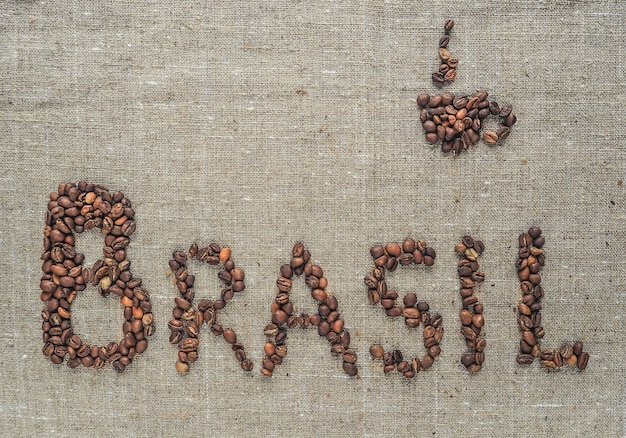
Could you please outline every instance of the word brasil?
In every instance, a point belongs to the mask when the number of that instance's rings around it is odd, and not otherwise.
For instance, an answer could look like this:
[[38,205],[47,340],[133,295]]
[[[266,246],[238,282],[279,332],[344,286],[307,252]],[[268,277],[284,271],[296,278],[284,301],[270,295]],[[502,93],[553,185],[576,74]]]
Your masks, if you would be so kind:
[[[144,352],[155,329],[150,294],[140,279],[132,275],[126,249],[136,228],[135,214],[130,201],[121,191],[111,192],[104,186],[83,182],[62,184],[50,196],[45,217],[40,298],[46,305],[42,312],[43,354],[56,364],[67,363],[72,369],[79,366],[102,368],[108,362],[117,372],[123,372],[137,354]],[[169,266],[178,293],[169,323],[170,342],[178,346],[177,371],[187,374],[191,364],[198,359],[199,333],[205,322],[212,334],[222,337],[231,347],[242,369],[251,372],[253,364],[233,329],[223,327],[218,320],[219,313],[234,296],[245,289],[245,272],[232,260],[231,249],[214,243],[203,248],[193,242],[188,251],[174,251]],[[289,262],[280,266],[276,295],[271,307],[271,320],[264,329],[267,340],[264,346],[261,373],[269,378],[287,356],[287,332],[292,329],[313,327],[329,342],[331,354],[341,358],[344,372],[350,376],[358,375],[357,354],[350,346],[350,334],[340,313],[338,299],[327,292],[328,282],[321,267],[311,262],[311,253],[300,243],[295,243]],[[400,350],[387,351],[378,343],[370,347],[371,358],[382,359],[384,372],[397,371],[409,379],[432,366],[441,352],[440,344],[444,335],[443,318],[413,293],[406,294],[398,306],[399,293],[388,287],[386,278],[398,268],[414,265],[433,266],[437,252],[424,241],[406,238],[403,242],[372,246],[370,250],[374,267],[364,279],[368,301],[373,305],[380,304],[388,317],[403,317],[408,328],[423,326],[425,356],[406,359]],[[516,267],[523,297],[518,307],[518,320],[521,336],[518,364],[531,364],[537,358],[544,369],[555,369],[566,364],[584,371],[590,357],[580,341],[553,349],[542,349],[539,342],[545,333],[541,325],[540,301],[544,295],[539,272],[545,263],[544,240],[539,227],[533,227],[519,237],[519,249]],[[461,362],[469,372],[480,372],[485,359],[486,338],[480,336],[484,323],[483,306],[474,294],[475,287],[486,279],[477,262],[485,247],[480,240],[466,235],[455,247],[459,259],[457,269],[462,300],[460,333],[464,338],[469,351],[461,356]],[[118,296],[123,307],[122,339],[100,346],[88,345],[73,331],[71,320],[71,303],[89,285],[98,286],[101,294]],[[217,275],[224,285],[217,300],[201,299],[195,305],[195,276],[188,271],[188,264],[194,260],[219,268]],[[75,234],[98,228],[104,236],[103,257],[90,268],[83,267],[84,255],[76,251]],[[290,294],[294,278],[302,275],[318,306],[316,314],[295,313]]]

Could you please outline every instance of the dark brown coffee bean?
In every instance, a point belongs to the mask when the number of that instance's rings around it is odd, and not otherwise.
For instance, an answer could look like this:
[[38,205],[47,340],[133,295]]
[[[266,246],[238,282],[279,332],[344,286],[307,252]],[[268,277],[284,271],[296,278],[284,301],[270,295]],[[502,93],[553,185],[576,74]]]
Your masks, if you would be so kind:
[[343,355],[343,358],[344,362],[354,364],[357,360],[357,355],[355,351],[350,349],[347,349]]
[[476,339],[476,333],[470,327],[464,326],[463,326],[461,330],[462,335],[467,339],[471,341],[475,341]]
[[484,326],[484,319],[482,314],[474,314],[472,317],[472,323],[475,327],[480,328]]
[[411,366],[408,361],[404,360],[401,360],[396,366],[397,371],[404,374],[406,372],[410,370]]
[[428,369],[432,366],[434,362],[434,358],[428,355],[426,355],[420,360],[420,364],[422,369]]
[[302,242],[296,242],[293,247],[292,250],[292,256],[295,257],[300,257],[303,255],[304,251],[304,246]]
[[418,95],[417,100],[417,104],[419,108],[425,108],[428,104],[430,100],[430,95],[426,93],[421,93],[423,94]]
[[395,257],[389,257],[385,266],[386,269],[390,272],[392,272],[398,267],[399,263],[397,258]]
[[479,365],[481,365],[484,363],[485,359],[485,355],[484,351],[480,351],[479,353],[478,350],[475,354],[475,363]]
[[437,125],[431,120],[427,120],[423,123],[422,124],[422,128],[428,133],[437,131]]
[[232,329],[225,329],[222,334],[227,343],[233,344],[237,341],[237,337],[235,333]]
[[393,318],[398,317],[402,315],[402,308],[398,306],[392,306],[392,307],[388,309],[387,308],[385,312],[387,315],[388,316]]
[[500,111],[500,109],[499,104],[495,101],[491,101],[489,104],[489,109],[491,114],[494,115],[499,115]]
[[461,323],[462,325],[467,326],[471,325],[472,321],[472,313],[467,310],[468,309],[462,309],[460,313],[460,317]]
[[357,375],[358,373],[358,369],[354,363],[343,362],[343,366],[344,372],[348,375],[352,377]]
[[577,362],[577,366],[581,372],[582,371],[585,370],[588,364],[589,358],[589,354],[586,352],[581,352],[578,356]]
[[[439,142],[439,138],[437,134],[438,133],[433,132],[425,134],[425,137],[428,142],[433,145],[438,143]],[[443,83],[443,77],[441,77],[441,83]]]
[[434,95],[432,96],[431,96],[428,106],[431,108],[439,107],[442,103],[443,99],[443,96],[441,95]]
[[443,106],[447,106],[451,105],[454,98],[454,95],[451,93],[447,92],[442,94],[442,104]]
[[535,239],[539,237],[541,235],[542,231],[540,227],[534,226],[536,227],[533,227],[529,228],[528,233],[529,234],[531,238]]
[[317,288],[311,291],[311,296],[317,301],[321,303],[323,303],[327,301],[328,295],[325,290]]
[[509,104],[508,104],[500,108],[499,116],[505,118],[511,114],[512,110],[512,106]]
[[445,22],[444,29],[446,33],[451,31],[455,24],[453,20],[448,20]]
[[516,123],[517,119],[517,117],[512,113],[511,113],[505,118],[504,122],[503,122],[506,127],[511,127]]
[[580,341],[578,341],[573,344],[573,349],[572,347],[573,353],[574,355],[579,356],[582,354],[583,350],[583,343]]
[[283,310],[277,309],[274,313],[272,317],[272,322],[277,325],[280,326],[286,323],[288,318],[288,315]]
[[376,245],[370,248],[370,254],[372,255],[373,259],[377,259],[385,254],[385,250],[383,245]]
[[470,353],[466,353],[468,354],[463,354],[461,358],[461,362],[466,368],[473,364],[475,359],[475,355]]
[[478,302],[478,298],[475,296],[470,296],[468,297],[467,297],[462,300],[462,304],[464,308],[468,308]]
[[531,364],[534,360],[533,356],[529,354],[518,354],[517,358],[516,359],[517,363],[521,365],[527,365]]
[[413,307],[405,307],[402,311],[402,315],[406,318],[419,319],[420,314],[419,310]]
[[400,265],[405,266],[407,266],[413,263],[413,261],[414,261],[412,252],[406,252],[402,254],[397,258]]

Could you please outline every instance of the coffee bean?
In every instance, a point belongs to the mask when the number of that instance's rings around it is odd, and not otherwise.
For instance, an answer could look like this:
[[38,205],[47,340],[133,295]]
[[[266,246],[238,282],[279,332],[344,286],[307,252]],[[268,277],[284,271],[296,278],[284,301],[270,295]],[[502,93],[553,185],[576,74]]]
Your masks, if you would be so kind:
[[583,350],[583,343],[580,341],[574,342],[572,350],[574,355],[579,356],[582,354]]
[[370,346],[370,353],[373,358],[377,358],[378,359],[383,357],[384,351],[383,347],[377,344]]
[[483,137],[486,142],[492,144],[496,143],[498,141],[498,137],[495,131],[485,131]]
[[532,364],[532,363],[534,359],[532,355],[528,354],[519,354],[516,359],[517,363],[521,365],[527,365]]
[[237,341],[237,337],[235,333],[232,329],[225,329],[222,334],[227,343],[233,344]]
[[448,82],[452,82],[456,78],[457,72],[457,70],[455,69],[451,69],[445,73],[444,76],[444,81]]
[[568,344],[563,344],[560,349],[560,353],[563,359],[566,360],[568,359],[574,354],[572,345]]
[[358,370],[357,366],[353,363],[343,362],[343,367],[344,371],[347,375],[352,377],[357,375],[358,374]]
[[448,60],[450,57],[451,56],[449,51],[447,48],[441,47],[438,52],[441,60],[444,61]]
[[504,105],[506,106],[501,107],[499,115],[504,118],[508,117],[511,113],[512,111],[512,107],[510,104]]
[[417,104],[419,108],[425,108],[428,104],[430,100],[430,95],[426,93],[421,93],[423,94],[418,95],[417,100]]
[[178,372],[182,374],[185,374],[189,372],[189,364],[184,362],[178,361],[177,360],[175,367]]
[[582,371],[585,370],[588,364],[589,358],[589,354],[586,352],[582,352],[579,356],[578,354],[577,366],[581,372]]

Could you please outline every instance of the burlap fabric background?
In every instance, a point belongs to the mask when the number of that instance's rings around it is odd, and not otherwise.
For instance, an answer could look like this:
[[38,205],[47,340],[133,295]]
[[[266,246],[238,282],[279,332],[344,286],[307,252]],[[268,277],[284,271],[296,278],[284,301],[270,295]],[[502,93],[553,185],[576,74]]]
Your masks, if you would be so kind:
[[[1,197],[0,420],[3,436],[534,436],[624,436],[625,283],[625,179],[625,5],[620,2],[537,2],[291,1],[3,2],[0,12],[0,163],[3,169]],[[151,292],[158,326],[148,348],[121,376],[111,370],[75,369],[52,365],[41,353],[39,283],[43,218],[48,194],[61,182],[85,179],[124,191],[136,207],[138,228],[129,251],[135,276],[141,276]],[[173,370],[177,348],[169,344],[167,324],[176,291],[165,274],[172,249],[186,249],[191,242],[228,244],[247,275],[247,289],[220,314],[221,322],[235,329],[256,365],[253,373],[242,372],[225,342],[203,330],[199,360],[185,377]],[[287,359],[270,380],[259,375],[263,341],[278,270],[296,241],[302,240],[325,271],[359,355],[360,379],[348,378],[315,330],[291,332]],[[410,236],[427,239],[439,252],[435,267],[399,270],[389,280],[402,294],[414,290],[445,318],[443,353],[432,369],[408,381],[397,374],[383,375],[381,363],[370,359],[367,349],[372,342],[422,355],[421,330],[409,330],[367,303],[363,278],[371,268],[369,246]],[[414,100],[418,92],[436,92],[429,75],[437,67],[436,45],[446,18],[456,19],[450,49],[460,60],[459,77],[446,91],[469,92],[484,88],[501,103],[512,103],[520,120],[503,146],[489,147],[483,143],[458,157],[445,156],[425,143]],[[545,347],[582,338],[592,358],[585,373],[566,368],[554,373],[515,364],[519,338],[514,309],[520,295],[514,268],[518,233],[535,224],[542,227],[547,240],[544,303]],[[477,293],[486,306],[487,361],[481,374],[469,375],[458,361],[465,348],[458,330],[459,301],[453,246],[466,232],[483,239],[487,249],[480,263],[488,278]],[[73,305],[75,327],[89,343],[120,339],[122,315],[120,303],[88,289]],[[215,297],[219,289],[216,272],[195,264],[198,297]],[[90,264],[100,256],[102,238],[91,231],[77,241]],[[316,309],[301,280],[293,293],[298,310]]]

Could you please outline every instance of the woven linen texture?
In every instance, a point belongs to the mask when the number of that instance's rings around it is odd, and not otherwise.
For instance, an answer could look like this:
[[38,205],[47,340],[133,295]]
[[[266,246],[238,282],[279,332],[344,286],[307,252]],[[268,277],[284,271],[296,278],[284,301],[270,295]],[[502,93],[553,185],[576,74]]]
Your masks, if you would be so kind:
[[[613,1],[328,1],[259,1],[40,2],[9,0],[0,9],[0,162],[2,166],[0,344],[0,420],[4,436],[466,436],[623,436],[626,290],[624,262],[626,186],[624,108],[626,101],[624,3]],[[127,255],[152,295],[157,328],[147,350],[120,376],[109,367],[98,370],[52,365],[41,353],[39,284],[44,214],[49,193],[62,182],[83,179],[123,191],[134,203],[138,226]],[[176,347],[169,344],[167,324],[177,291],[166,276],[169,254],[194,242],[229,245],[235,262],[246,271],[247,287],[220,314],[221,323],[234,328],[256,365],[253,373],[242,372],[225,342],[202,330],[199,359],[186,377],[175,373]],[[269,380],[259,374],[264,335],[279,269],[296,241],[303,241],[324,270],[359,355],[359,379],[348,378],[315,330],[289,332],[287,359]],[[363,278],[372,268],[369,246],[408,237],[424,238],[439,252],[434,267],[403,268],[389,275],[389,284],[401,293],[415,292],[443,316],[446,333],[433,368],[408,381],[396,373],[386,376],[367,351],[372,342],[403,349],[410,357],[424,354],[421,330],[410,330],[368,304]],[[445,19],[455,19],[449,49],[460,60],[457,79],[442,90],[462,94],[486,89],[500,104],[511,103],[519,120],[504,144],[491,147],[482,142],[455,158],[426,143],[415,103],[418,92],[438,93],[429,76],[437,67],[437,45]],[[520,341],[514,309],[521,296],[514,266],[518,234],[532,225],[543,227],[547,264],[543,270],[545,347],[556,348],[566,341],[583,340],[591,358],[586,372],[565,368],[553,373],[514,363]],[[487,279],[476,293],[485,306],[487,357],[482,373],[470,376],[458,360],[466,349],[459,331],[460,302],[453,245],[466,233],[483,240],[487,249],[479,261]],[[119,341],[123,317],[120,302],[89,287],[73,304],[74,326],[87,342]],[[197,277],[197,298],[215,298],[220,290],[215,270],[191,263]],[[101,256],[102,237],[94,230],[77,237],[89,265]],[[297,311],[314,312],[315,306],[301,278],[292,291]]]

